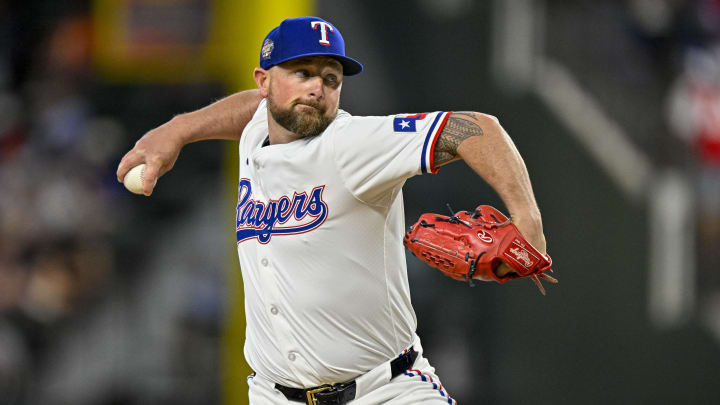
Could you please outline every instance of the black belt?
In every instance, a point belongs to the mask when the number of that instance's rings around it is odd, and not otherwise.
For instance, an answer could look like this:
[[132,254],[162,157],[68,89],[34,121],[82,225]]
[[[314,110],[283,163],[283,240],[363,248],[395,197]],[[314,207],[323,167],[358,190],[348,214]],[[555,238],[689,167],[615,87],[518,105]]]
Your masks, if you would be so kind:
[[[276,384],[275,388],[282,392],[288,400],[293,401],[305,402],[309,405],[342,405],[354,399],[356,394],[356,382],[354,380],[339,384],[327,384],[311,388],[303,389],[288,387]],[[412,347],[408,352],[401,355],[390,362],[391,376],[395,377],[410,368],[416,359],[418,354]]]

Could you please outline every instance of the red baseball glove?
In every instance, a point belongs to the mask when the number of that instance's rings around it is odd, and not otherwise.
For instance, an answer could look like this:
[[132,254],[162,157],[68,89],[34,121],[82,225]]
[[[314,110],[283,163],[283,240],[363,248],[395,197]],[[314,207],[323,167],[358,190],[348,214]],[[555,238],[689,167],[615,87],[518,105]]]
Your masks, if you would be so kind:
[[[539,279],[557,283],[556,279],[544,273],[551,270],[552,262],[550,256],[541,253],[526,240],[511,221],[501,212],[489,205],[480,205],[473,211],[461,211],[450,217],[431,213],[423,214],[415,224],[411,226],[404,238],[404,245],[417,257],[452,278],[469,282],[473,287],[473,279],[503,283],[518,278],[530,277],[545,296],[545,290]],[[501,278],[494,273],[503,261],[516,272],[508,274]]]

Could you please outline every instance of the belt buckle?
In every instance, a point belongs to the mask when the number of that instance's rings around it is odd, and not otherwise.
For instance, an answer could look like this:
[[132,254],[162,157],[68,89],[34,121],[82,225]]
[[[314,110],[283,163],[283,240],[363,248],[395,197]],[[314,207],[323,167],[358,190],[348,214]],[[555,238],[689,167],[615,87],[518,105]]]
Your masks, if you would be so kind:
[[316,397],[315,397],[317,393],[328,391],[335,389],[335,385],[333,384],[328,384],[321,386],[311,390],[306,391],[307,399],[307,404],[310,405],[317,405],[317,401]]

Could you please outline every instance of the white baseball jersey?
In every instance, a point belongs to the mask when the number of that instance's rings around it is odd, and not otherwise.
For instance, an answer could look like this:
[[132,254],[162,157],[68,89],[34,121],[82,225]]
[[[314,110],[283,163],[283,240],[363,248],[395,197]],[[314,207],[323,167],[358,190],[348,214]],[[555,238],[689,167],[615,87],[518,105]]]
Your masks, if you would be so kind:
[[238,252],[244,284],[247,327],[246,332],[245,357],[252,368],[267,380],[287,386],[312,387],[327,383],[348,381],[395,357],[414,342],[416,319],[411,303],[402,239],[405,231],[403,202],[401,188],[407,178],[420,173],[434,172],[433,149],[449,113],[439,112],[424,114],[377,117],[355,117],[341,110],[336,118],[321,135],[283,144],[261,146],[268,135],[266,103],[263,99],[239,142],[240,176],[236,223]]

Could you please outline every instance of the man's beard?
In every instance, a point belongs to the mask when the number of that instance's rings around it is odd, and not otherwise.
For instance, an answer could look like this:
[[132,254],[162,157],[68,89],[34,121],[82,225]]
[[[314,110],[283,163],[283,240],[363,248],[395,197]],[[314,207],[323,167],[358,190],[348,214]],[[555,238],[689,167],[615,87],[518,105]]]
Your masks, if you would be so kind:
[[[270,92],[267,97],[268,109],[275,121],[285,129],[301,137],[311,137],[321,134],[334,120],[337,113],[332,116],[326,116],[327,106],[323,103],[319,103],[312,101],[294,102],[289,109],[283,109],[276,105]],[[299,104],[309,106],[315,108],[303,108],[303,111],[296,111],[295,106]]]

